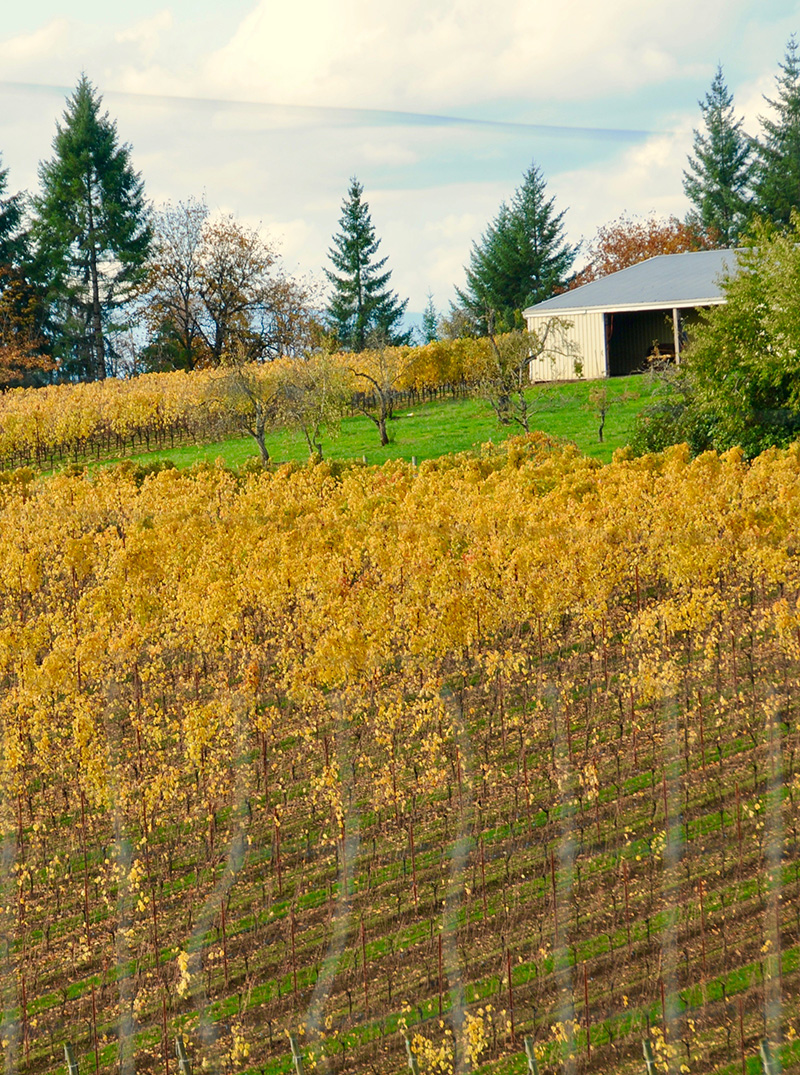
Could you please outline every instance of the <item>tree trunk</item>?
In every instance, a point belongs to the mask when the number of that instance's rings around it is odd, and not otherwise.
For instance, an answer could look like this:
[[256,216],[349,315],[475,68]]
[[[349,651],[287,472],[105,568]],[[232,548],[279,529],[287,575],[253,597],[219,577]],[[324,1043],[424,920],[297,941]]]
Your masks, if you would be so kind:
[[270,455],[265,443],[265,433],[263,429],[259,429],[252,433],[252,434],[258,446],[262,463],[266,465],[270,460]]
[[90,271],[92,294],[92,341],[93,364],[92,376],[97,380],[103,380],[106,376],[104,335],[103,337],[99,291],[99,276],[97,258],[97,250],[94,231],[94,212],[92,202],[92,191],[91,174],[87,178],[90,255]]

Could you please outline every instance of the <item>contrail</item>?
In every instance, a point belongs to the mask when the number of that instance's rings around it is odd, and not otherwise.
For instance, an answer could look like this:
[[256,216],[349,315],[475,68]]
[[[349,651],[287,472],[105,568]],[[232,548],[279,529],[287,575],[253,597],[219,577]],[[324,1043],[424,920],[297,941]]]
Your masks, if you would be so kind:
[[[322,123],[336,122],[340,125],[381,126],[396,124],[426,127],[469,127],[511,133],[522,133],[535,135],[635,142],[656,135],[671,135],[674,131],[637,128],[605,127],[590,125],[546,124],[389,109],[355,108],[314,104],[310,105],[184,95],[149,94],[129,91],[108,90],[103,92],[103,97],[215,109],[238,109],[279,111],[302,118],[317,115]],[[0,80],[0,87],[17,92],[70,95],[75,87],[54,84]]]

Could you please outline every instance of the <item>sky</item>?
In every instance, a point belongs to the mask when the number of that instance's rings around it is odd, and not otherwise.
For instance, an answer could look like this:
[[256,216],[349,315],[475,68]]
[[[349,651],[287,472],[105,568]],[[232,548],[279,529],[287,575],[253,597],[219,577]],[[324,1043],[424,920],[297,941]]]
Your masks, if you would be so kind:
[[83,71],[97,87],[154,205],[204,197],[212,212],[232,213],[277,243],[289,271],[321,277],[351,176],[361,181],[394,288],[414,312],[423,310],[428,293],[443,312],[462,283],[471,248],[534,163],[541,169],[572,242],[590,241],[598,228],[623,214],[686,214],[681,178],[700,118],[699,106],[720,63],[747,132],[757,135],[790,34],[800,33],[800,0],[674,0],[670,7],[640,0],[561,0],[508,0],[498,10],[479,0],[261,0],[136,0],[6,3],[0,25],[0,156],[12,190],[36,191],[38,162],[50,159],[56,121]]

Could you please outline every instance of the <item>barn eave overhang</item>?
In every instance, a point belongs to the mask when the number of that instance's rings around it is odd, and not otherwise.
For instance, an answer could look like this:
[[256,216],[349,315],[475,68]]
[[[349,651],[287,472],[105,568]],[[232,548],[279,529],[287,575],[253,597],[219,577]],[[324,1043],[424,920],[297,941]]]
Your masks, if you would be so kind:
[[524,317],[563,318],[567,320],[572,316],[587,314],[599,314],[656,311],[671,311],[675,309],[691,309],[724,304],[725,298],[718,297],[683,299],[655,302],[612,304],[601,306],[571,307],[565,307],[554,309],[543,309],[535,307],[530,307],[524,311]]

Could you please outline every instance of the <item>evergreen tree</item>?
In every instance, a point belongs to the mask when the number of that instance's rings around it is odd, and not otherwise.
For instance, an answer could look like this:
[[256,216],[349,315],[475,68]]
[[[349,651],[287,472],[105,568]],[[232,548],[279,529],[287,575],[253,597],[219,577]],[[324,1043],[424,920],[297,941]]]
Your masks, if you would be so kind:
[[780,66],[781,74],[777,76],[777,96],[775,100],[765,99],[778,112],[775,119],[761,118],[763,134],[758,147],[759,158],[756,191],[756,202],[761,214],[779,224],[788,225],[792,210],[800,209],[800,57],[796,40],[792,35],[787,45],[785,60]]
[[33,228],[38,266],[48,285],[56,328],[55,349],[68,376],[96,379],[105,377],[110,333],[116,327],[111,320],[114,313],[130,299],[143,276],[151,235],[148,211],[140,175],[132,169],[130,147],[118,143],[116,124],[101,110],[102,99],[86,77],[82,76],[67,106],[53,142],[54,159],[40,165],[41,194],[33,200],[35,214]]
[[696,211],[693,216],[703,229],[717,233],[719,246],[725,247],[734,246],[750,215],[750,188],[753,176],[752,144],[742,129],[742,120],[734,117],[733,98],[725,84],[721,66],[718,67],[709,91],[699,104],[705,131],[694,130],[693,155],[688,158],[689,169],[683,173],[683,189]]
[[545,181],[539,168],[532,164],[508,206],[504,203],[478,243],[474,243],[466,276],[466,289],[457,291],[460,302],[486,332],[490,319],[497,331],[508,331],[522,326],[522,312],[527,306],[546,300],[563,284],[578,250],[564,241],[564,211],[556,212],[554,198],[547,198]]
[[427,302],[423,312],[421,330],[423,342],[425,344],[436,341],[439,337],[438,330],[438,315],[433,300],[433,295],[429,292],[427,298]]
[[16,265],[24,258],[26,247],[26,238],[22,229],[23,211],[23,200],[20,194],[5,196],[8,182],[8,170],[0,165],[0,271]]
[[381,241],[376,238],[367,202],[362,199],[363,187],[356,178],[352,178],[339,222],[340,230],[333,238],[333,245],[328,252],[334,271],[325,269],[325,273],[332,286],[332,293],[326,312],[329,325],[336,335],[341,346],[347,350],[361,351],[371,343],[397,345],[409,343],[411,334],[399,329],[408,300],[400,301],[396,294],[388,289],[391,271],[382,271],[388,258],[374,259]]
[[8,171],[0,165],[0,386],[41,384],[53,369],[54,364],[48,354],[44,334],[46,308],[41,291],[32,279],[27,232],[24,227],[24,203],[22,194],[6,195]]

